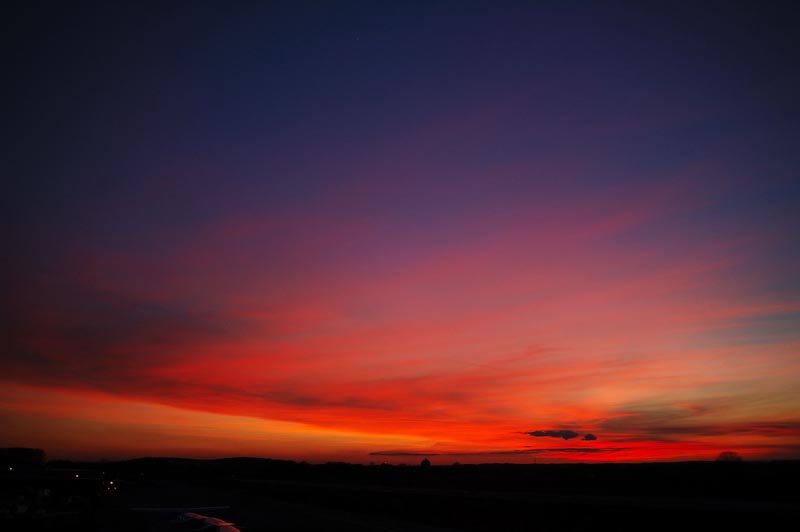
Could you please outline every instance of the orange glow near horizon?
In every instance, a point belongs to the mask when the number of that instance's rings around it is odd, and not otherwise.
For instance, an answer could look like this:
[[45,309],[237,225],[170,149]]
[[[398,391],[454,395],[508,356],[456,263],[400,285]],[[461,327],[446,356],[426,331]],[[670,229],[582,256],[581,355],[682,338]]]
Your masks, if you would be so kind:
[[[212,413],[120,398],[97,392],[53,389],[9,384],[0,393],[0,413],[6,421],[4,438],[9,446],[27,446],[33,442],[56,451],[48,458],[82,460],[131,458],[145,456],[179,456],[201,458],[216,458],[230,456],[256,456],[316,462],[338,460],[362,463],[370,462],[413,463],[424,455],[435,463],[468,462],[495,462],[528,463],[534,460],[551,462],[572,461],[650,461],[696,459],[712,459],[724,450],[735,448],[747,459],[791,457],[785,450],[791,448],[798,435],[798,427],[773,431],[766,438],[760,433],[771,429],[742,425],[727,427],[732,432],[744,432],[746,436],[706,435],[680,441],[641,441],[636,433],[624,435],[610,441],[552,438],[544,445],[531,445],[528,435],[508,431],[489,438],[481,431],[471,432],[460,427],[418,427],[419,431],[431,436],[403,434],[384,430],[346,431],[305,424],[230,414]],[[446,433],[454,434],[452,441],[441,438]]]

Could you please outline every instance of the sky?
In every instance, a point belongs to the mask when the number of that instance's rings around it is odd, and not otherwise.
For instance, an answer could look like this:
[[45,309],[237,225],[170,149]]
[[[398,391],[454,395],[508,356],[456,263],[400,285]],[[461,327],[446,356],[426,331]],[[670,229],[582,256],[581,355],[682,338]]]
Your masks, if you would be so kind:
[[469,2],[263,2],[181,2],[25,3],[4,14],[5,136],[0,327],[0,446],[39,446],[52,458],[117,459],[144,456],[260,456],[293,460],[416,463],[425,455],[435,463],[708,460],[727,450],[749,459],[800,458],[800,38],[798,11],[783,3]]

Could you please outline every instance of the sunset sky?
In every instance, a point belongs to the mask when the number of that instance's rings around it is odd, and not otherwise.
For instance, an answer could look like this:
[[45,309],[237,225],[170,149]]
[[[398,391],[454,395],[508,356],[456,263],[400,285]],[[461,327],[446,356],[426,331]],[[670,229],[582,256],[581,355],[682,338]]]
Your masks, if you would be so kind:
[[800,22],[798,14],[777,4],[733,8],[731,4],[579,2],[427,2],[107,2],[95,7],[33,3],[4,17],[6,115],[0,374],[0,446],[40,446],[51,458],[112,459],[142,456],[257,456],[315,461],[396,462],[532,462],[714,459],[721,451],[736,451],[746,459],[800,458]]

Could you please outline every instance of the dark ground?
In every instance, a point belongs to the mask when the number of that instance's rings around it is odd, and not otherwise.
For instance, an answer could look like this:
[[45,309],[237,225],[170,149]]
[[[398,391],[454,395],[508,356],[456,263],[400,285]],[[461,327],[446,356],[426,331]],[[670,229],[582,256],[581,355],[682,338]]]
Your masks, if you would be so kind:
[[49,463],[48,468],[102,469],[106,483],[113,479],[120,490],[96,497],[78,513],[22,521],[6,521],[19,530],[61,530],[78,528],[89,531],[157,531],[173,529],[168,522],[179,512],[135,511],[131,508],[229,506],[225,509],[199,512],[234,521],[247,532],[336,530],[429,531],[507,531],[526,530],[557,531],[612,530],[747,530],[783,527],[800,519],[800,462],[715,463],[707,462],[648,464],[493,465],[419,466],[364,466],[341,464],[318,465],[257,459],[232,459],[205,461],[173,459],[143,459],[125,462],[98,464]]

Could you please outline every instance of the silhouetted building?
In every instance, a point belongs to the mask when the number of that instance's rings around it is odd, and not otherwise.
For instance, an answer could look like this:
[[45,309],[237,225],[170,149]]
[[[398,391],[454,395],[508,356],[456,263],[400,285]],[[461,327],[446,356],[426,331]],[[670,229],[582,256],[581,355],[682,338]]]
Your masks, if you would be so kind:
[[44,465],[46,455],[44,450],[35,448],[20,448],[0,448],[0,465],[6,468],[21,467],[40,467]]

